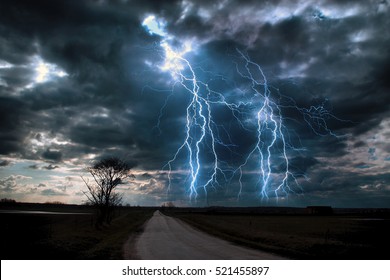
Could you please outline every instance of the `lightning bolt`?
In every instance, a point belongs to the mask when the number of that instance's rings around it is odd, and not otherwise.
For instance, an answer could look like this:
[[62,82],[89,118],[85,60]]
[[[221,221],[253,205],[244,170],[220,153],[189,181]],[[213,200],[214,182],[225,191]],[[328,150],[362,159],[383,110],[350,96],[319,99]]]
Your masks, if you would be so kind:
[[[188,156],[189,176],[189,184],[188,191],[190,199],[197,197],[201,188],[207,197],[207,187],[214,187],[219,184],[218,178],[222,176],[228,183],[238,176],[239,189],[238,198],[242,195],[244,185],[242,181],[246,169],[250,171],[254,162],[256,166],[257,185],[260,197],[267,199],[272,195],[278,199],[280,195],[287,196],[296,189],[301,189],[298,179],[298,174],[291,172],[288,151],[299,152],[299,150],[289,143],[289,134],[282,114],[284,109],[293,109],[300,113],[305,121],[314,133],[320,136],[329,135],[340,137],[329,129],[328,124],[329,119],[338,119],[327,109],[326,101],[318,105],[307,108],[299,107],[293,99],[280,93],[278,89],[269,86],[266,76],[259,64],[252,61],[249,56],[240,50],[236,49],[239,62],[236,62],[236,71],[241,78],[248,81],[250,86],[244,101],[229,102],[222,93],[212,90],[207,82],[200,80],[194,68],[186,57],[187,53],[191,52],[192,48],[190,42],[185,42],[180,49],[174,48],[171,37],[164,29],[164,24],[160,22],[153,16],[149,16],[144,20],[143,24],[151,34],[162,37],[160,46],[163,51],[163,58],[164,62],[160,69],[170,73],[174,81],[174,87],[178,84],[189,94],[190,100],[186,108],[185,138],[172,157],[163,168],[168,170],[168,191],[172,184],[173,165],[185,150]],[[232,152],[238,146],[232,143],[228,129],[213,120],[213,106],[223,106],[228,109],[241,128],[254,134],[256,140],[243,160],[237,167],[233,167],[226,162],[220,160],[216,147],[222,147]],[[156,128],[160,130],[159,126],[163,112],[172,93],[173,89],[161,109]],[[227,144],[220,139],[221,129],[231,142]],[[243,120],[243,116],[253,116],[249,121],[252,126]],[[276,164],[283,167],[282,171],[275,169]],[[204,160],[205,155],[211,155],[212,159]],[[299,176],[305,178],[305,173]]]
[[[221,94],[215,101],[211,101],[211,95],[215,95],[206,83],[199,81],[193,67],[184,55],[191,50],[191,46],[187,44],[182,51],[176,51],[169,45],[167,41],[163,41],[161,45],[165,53],[165,62],[161,69],[165,71],[170,71],[174,79],[190,94],[191,98],[186,110],[185,138],[181,145],[177,150],[172,159],[167,162],[166,166],[168,169],[168,179],[169,183],[168,190],[171,186],[171,179],[172,165],[177,159],[179,155],[183,150],[187,151],[189,159],[188,162],[190,173],[189,196],[196,199],[200,187],[207,194],[207,186],[217,184],[217,176],[218,172],[225,173],[219,166],[219,159],[216,150],[216,145],[224,145],[222,141],[220,140],[216,131],[216,125],[212,119],[212,103],[224,103]],[[211,171],[207,172],[203,172],[204,178],[201,183],[200,176],[203,170],[201,154],[207,147],[212,156],[212,160],[207,163],[210,167]],[[233,106],[233,104],[224,104],[228,106]]]
[[[280,157],[285,166],[284,173],[281,183],[276,186],[273,191],[277,199],[279,197],[278,193],[282,192],[286,195],[293,190],[289,184],[290,178],[299,186],[296,178],[289,168],[289,159],[287,155],[287,145],[284,133],[285,128],[283,123],[283,119],[281,115],[281,109],[279,105],[272,100],[271,95],[271,91],[268,85],[267,79],[261,67],[257,64],[250,60],[248,56],[238,49],[236,50],[244,62],[244,71],[240,70],[237,65],[237,71],[240,76],[249,80],[253,91],[253,103],[255,98],[259,99],[260,108],[257,111],[256,115],[257,133],[256,137],[257,141],[253,148],[249,153],[244,162],[237,168],[235,172],[239,171],[239,186],[240,184],[239,196],[241,195],[243,187],[242,181],[243,169],[248,163],[250,159],[258,155],[258,165],[260,172],[258,182],[260,186],[260,194],[262,198],[268,198],[271,190],[272,166],[272,161],[273,157]],[[258,75],[260,79],[256,79],[254,71]],[[276,147],[280,151],[275,153]]]

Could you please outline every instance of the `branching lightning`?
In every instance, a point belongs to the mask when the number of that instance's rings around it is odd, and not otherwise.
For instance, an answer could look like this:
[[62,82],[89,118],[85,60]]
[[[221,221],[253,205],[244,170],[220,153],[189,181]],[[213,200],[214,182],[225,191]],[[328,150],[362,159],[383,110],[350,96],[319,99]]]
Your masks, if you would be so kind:
[[[244,187],[242,180],[246,170],[253,170],[253,165],[256,165],[255,171],[260,197],[264,198],[286,196],[300,187],[297,175],[291,171],[288,152],[292,150],[298,151],[288,142],[289,136],[282,113],[283,108],[293,109],[301,114],[303,119],[316,134],[337,136],[328,128],[327,123],[329,119],[338,119],[326,109],[325,103],[307,108],[298,107],[294,100],[280,94],[278,90],[269,86],[265,75],[261,67],[250,59],[248,55],[237,48],[238,61],[236,65],[238,75],[250,84],[245,100],[235,101],[228,101],[223,94],[210,88],[209,84],[199,79],[197,73],[186,56],[192,49],[191,44],[187,42],[183,44],[180,50],[174,48],[171,43],[171,37],[165,32],[163,24],[153,16],[149,16],[144,20],[143,24],[151,34],[162,36],[160,46],[163,51],[164,63],[159,68],[170,73],[176,84],[180,84],[190,96],[190,101],[186,108],[185,135],[184,140],[175,153],[165,166],[168,170],[169,190],[172,183],[173,164],[177,161],[180,153],[187,152],[188,156],[187,163],[189,167],[189,184],[188,191],[190,198],[196,198],[201,188],[207,197],[207,188],[217,186],[219,178],[223,178],[227,182],[237,178],[240,187],[238,197],[242,194]],[[253,133],[255,142],[244,157],[242,162],[234,167],[221,160],[218,151],[219,146],[229,150],[234,147],[234,143],[224,143],[219,135],[221,130],[230,138],[228,129],[214,121],[212,109],[216,106],[223,106],[227,108],[240,127]],[[160,112],[158,127],[162,117],[162,113],[167,104],[168,98]],[[243,116],[251,116],[249,123],[243,120]],[[280,103],[281,99],[288,100],[288,105]],[[206,154],[212,156],[208,160],[204,160]],[[282,170],[276,170],[276,166],[283,166]]]
[[[268,86],[267,79],[263,71],[259,65],[251,61],[244,53],[237,49],[240,56],[244,61],[244,68],[245,72],[240,71],[237,67],[237,72],[243,77],[247,79],[251,82],[251,87],[254,93],[254,97],[260,100],[260,107],[256,113],[256,118],[257,128],[256,143],[246,158],[245,162],[238,166],[240,190],[239,195],[241,194],[243,185],[241,181],[243,168],[247,164],[251,157],[258,155],[259,174],[260,192],[261,197],[268,198],[271,189],[270,182],[272,174],[272,161],[273,157],[278,157],[280,153],[274,154],[274,150],[278,144],[281,150],[281,158],[285,165],[284,176],[279,185],[274,189],[275,196],[278,197],[278,192],[281,191],[287,194],[291,189],[289,185],[289,179],[292,178],[297,182],[294,176],[289,170],[289,161],[286,150],[286,142],[283,130],[283,119],[281,115],[280,107],[271,99],[271,92]],[[255,70],[260,77],[260,80],[255,79],[254,74]],[[259,88],[263,90],[261,92]]]
[[[190,95],[190,101],[186,108],[185,139],[177,150],[171,160],[169,160],[165,166],[168,170],[168,190],[171,186],[172,174],[172,166],[182,151],[186,150],[188,154],[189,178],[190,183],[188,189],[190,198],[197,198],[199,189],[202,189],[207,196],[207,187],[213,187],[218,184],[218,173],[227,179],[226,171],[221,166],[221,161],[216,150],[217,145],[222,146],[228,149],[231,144],[225,144],[220,138],[219,126],[213,121],[212,112],[212,107],[217,104],[225,106],[231,110],[235,116],[239,111],[239,105],[227,102],[222,94],[212,90],[207,83],[200,81],[192,65],[184,56],[191,51],[191,45],[188,41],[180,51],[175,49],[169,44],[170,38],[163,30],[161,25],[152,15],[145,19],[143,23],[151,33],[159,35],[165,39],[161,41],[160,47],[164,50],[164,63],[160,68],[164,71],[169,71],[176,83],[179,83]],[[212,159],[208,159],[207,163],[201,158],[204,153],[210,154]],[[157,127],[158,127],[162,114],[160,110]],[[226,129],[222,127],[222,128],[228,136]],[[165,101],[163,108],[167,105]]]
[[[187,150],[189,157],[188,163],[190,168],[190,179],[189,194],[190,198],[197,197],[199,188],[202,188],[207,195],[207,186],[216,182],[217,172],[222,172],[218,164],[219,162],[215,147],[218,141],[213,128],[215,123],[212,121],[211,104],[209,100],[211,91],[206,89],[206,97],[200,91],[208,88],[207,84],[199,81],[193,68],[188,60],[184,58],[184,55],[191,50],[190,44],[186,44],[184,49],[180,52],[173,50],[167,41],[162,41],[161,46],[165,52],[165,62],[161,69],[165,71],[170,71],[174,78],[182,85],[191,96],[191,100],[186,109],[186,115],[185,138],[182,144],[178,149],[173,157],[166,165],[169,170],[168,174],[169,184],[168,189],[171,185],[171,178],[172,164],[177,158],[180,152],[185,149]],[[200,182],[199,178],[202,171],[202,166],[201,151],[208,144],[213,157],[212,170],[207,176],[205,182]]]

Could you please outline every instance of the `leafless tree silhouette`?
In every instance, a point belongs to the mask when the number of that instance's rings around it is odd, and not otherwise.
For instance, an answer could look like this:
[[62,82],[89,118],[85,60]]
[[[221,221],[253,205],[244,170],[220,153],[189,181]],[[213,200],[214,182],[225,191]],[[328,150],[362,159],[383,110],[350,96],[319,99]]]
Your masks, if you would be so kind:
[[135,177],[130,173],[131,167],[124,161],[115,157],[110,157],[99,160],[87,169],[95,181],[92,183],[82,177],[82,178],[88,189],[88,191],[83,191],[92,205],[96,206],[99,212],[97,223],[99,226],[105,222],[109,224],[112,218],[112,214],[114,207],[120,205],[122,200],[123,195],[115,191],[115,188],[119,185],[124,183],[128,179],[132,179]]

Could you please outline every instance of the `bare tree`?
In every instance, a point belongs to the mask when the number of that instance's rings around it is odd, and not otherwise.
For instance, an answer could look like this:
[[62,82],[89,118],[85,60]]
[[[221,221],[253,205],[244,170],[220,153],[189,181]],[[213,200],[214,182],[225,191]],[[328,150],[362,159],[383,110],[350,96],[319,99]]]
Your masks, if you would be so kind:
[[115,157],[111,157],[109,158],[105,158],[100,160],[87,169],[94,179],[94,183],[90,183],[82,177],[82,178],[88,189],[89,190],[83,193],[86,195],[90,203],[98,208],[99,212],[97,224],[110,223],[112,216],[112,209],[116,206],[120,205],[122,200],[122,194],[116,192],[115,189],[119,184],[123,184],[126,179],[131,179],[135,177],[130,172],[130,167],[127,163],[120,159]]

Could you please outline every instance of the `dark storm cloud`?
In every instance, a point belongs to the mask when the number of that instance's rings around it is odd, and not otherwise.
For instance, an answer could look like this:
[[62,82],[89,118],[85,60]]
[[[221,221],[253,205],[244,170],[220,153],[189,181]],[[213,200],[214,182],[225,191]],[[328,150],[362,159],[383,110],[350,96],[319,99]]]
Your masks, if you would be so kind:
[[[167,184],[165,174],[159,177],[150,172],[161,169],[182,143],[184,135],[185,113],[190,96],[177,84],[166,104],[173,78],[156,67],[162,63],[163,52],[158,46],[161,37],[150,35],[140,24],[147,14],[154,14],[165,21],[167,32],[174,37],[177,45],[190,38],[197,44],[193,53],[188,54],[200,75],[215,90],[222,91],[229,100],[247,97],[238,95],[236,88],[248,90],[248,81],[238,77],[235,64],[242,65],[237,48],[261,65],[273,90],[272,97],[279,100],[282,105],[291,105],[291,98],[298,107],[308,109],[312,106],[324,106],[334,114],[327,118],[327,124],[339,137],[330,136],[320,137],[307,124],[301,112],[290,106],[284,106],[282,110],[291,145],[305,152],[295,151],[289,156],[293,173],[314,173],[313,183],[321,186],[318,173],[322,173],[324,159],[337,160],[352,154],[351,145],[356,149],[369,146],[366,137],[379,129],[386,130],[383,123],[388,117],[390,103],[389,84],[390,53],[387,27],[390,23],[388,2],[367,1],[359,3],[352,1],[297,1],[171,1],[9,1],[0,2],[0,154],[22,159],[44,160],[46,165],[30,165],[30,169],[58,169],[56,163],[71,160],[83,165],[92,153],[97,159],[108,156],[118,156],[130,162],[132,167],[144,170],[141,180],[150,180],[151,193],[156,194],[159,190],[155,185]],[[236,123],[233,115],[220,105],[213,112],[216,122],[227,129],[219,128],[219,135],[225,144],[232,144],[229,149],[216,145],[222,160],[235,167],[246,159],[242,156],[251,150],[255,140],[253,127],[246,131]],[[57,77],[41,83],[34,83],[38,58],[65,71],[68,75],[61,78]],[[176,174],[171,180],[180,192],[184,191],[183,183],[188,175]],[[257,187],[245,176],[248,200]],[[353,184],[358,185],[366,179],[376,181],[373,177],[356,176]],[[349,187],[343,187],[335,181],[329,181],[329,185],[351,192]],[[364,165],[360,158],[351,164],[354,169]],[[238,187],[232,183],[229,198],[233,198]],[[274,162],[275,173],[282,172],[280,162]],[[185,151],[179,155],[179,163],[184,163]],[[212,156],[208,154],[203,157],[206,162],[211,162]],[[58,193],[51,189],[42,195]],[[7,167],[6,161],[0,161],[0,166]],[[225,191],[219,189],[214,199]]]
[[50,164],[46,166],[41,167],[44,169],[49,170],[53,170],[57,168],[59,168],[59,166]]
[[0,97],[0,139],[1,143],[0,148],[0,153],[4,155],[10,154],[14,152],[17,152],[23,149],[23,134],[25,133],[24,126],[25,122],[28,122],[29,114],[25,103],[15,98]]
[[[68,1],[39,1],[33,4],[28,1],[11,1],[10,3],[2,2],[2,17],[1,24],[5,33],[2,39],[7,43],[1,45],[10,48],[1,50],[2,59],[13,64],[27,64],[31,56],[38,54],[52,63],[57,63],[73,76],[69,83],[61,82],[53,86],[39,85],[31,90],[25,90],[23,99],[32,110],[32,118],[34,122],[29,126],[40,127],[56,132],[65,133],[72,128],[69,122],[85,105],[92,111],[95,105],[101,103],[113,110],[118,104],[118,86],[112,77],[120,77],[120,68],[116,63],[120,58],[120,42],[126,35],[134,19],[119,10],[112,11],[106,7],[100,8],[92,3],[72,3]],[[23,119],[26,109],[18,106],[17,110],[10,110],[13,106],[2,101],[1,105],[7,106],[6,110],[2,110],[4,125],[2,126],[9,136],[3,134],[2,153],[16,152],[24,147],[17,147],[27,135],[27,131],[23,131],[23,127],[18,126],[18,118]],[[75,141],[79,140],[86,145],[95,140],[97,146],[101,147],[98,142],[102,135],[106,135],[105,141],[117,138],[118,134],[107,135],[111,125],[100,124],[99,134],[90,134],[89,138],[85,139],[81,136],[75,136]],[[18,86],[30,75],[15,72],[18,69],[12,69],[13,72],[8,71],[6,76],[2,75],[2,79],[6,81],[9,86],[16,86],[12,79],[22,79]],[[61,157],[55,154],[43,150],[42,157],[58,161]],[[20,102],[12,99],[5,102]],[[15,129],[9,129],[14,122]],[[30,46],[30,48],[15,47],[19,46]],[[83,130],[83,126],[76,127]],[[47,111],[42,115],[43,110]],[[100,121],[96,119],[90,121]]]
[[[385,75],[389,59],[388,36],[379,35],[386,33],[385,28],[389,22],[386,12],[380,12],[383,8],[388,8],[386,3],[380,3],[375,1],[357,4],[332,2],[316,5],[310,2],[299,4],[305,9],[293,15],[299,5],[286,1],[279,1],[271,8],[269,3],[259,1],[240,3],[236,1],[230,1],[224,6],[195,4],[189,6],[188,16],[182,21],[173,21],[172,30],[178,30],[180,36],[196,36],[210,40],[231,38],[238,44],[250,44],[249,53],[252,59],[259,62],[269,72],[277,74],[284,70],[279,67],[281,62],[289,63],[293,76],[279,81],[275,86],[283,85],[294,79],[300,82],[301,96],[295,97],[298,103],[307,98],[307,94],[320,96],[325,95],[341,101],[337,103],[337,112],[342,114],[345,118],[358,122],[365,121],[388,111],[388,98]],[[299,70],[299,66],[308,67],[304,74],[312,79],[303,80],[293,77]],[[316,83],[321,85],[321,91],[314,93],[308,92],[302,97],[302,89],[316,87]],[[334,14],[329,13],[321,19],[315,18],[322,6],[326,10],[333,10]],[[287,13],[284,17],[278,18],[269,8],[280,10]],[[260,15],[262,10],[266,11],[263,18],[255,18],[256,12]],[[221,44],[220,52],[226,53],[227,49],[225,44]],[[255,41],[250,41],[251,34],[256,37]],[[200,28],[186,28],[194,24]],[[310,65],[310,59],[318,62]],[[346,128],[352,125],[343,122]],[[371,73],[371,69],[377,69],[375,73]],[[236,36],[243,33],[248,35],[244,36]],[[208,17],[207,11],[213,15]],[[235,23],[234,28],[228,26]],[[336,129],[341,125],[335,124]],[[347,90],[350,94],[343,94]],[[368,108],[373,112],[366,112]],[[339,82],[344,80],[344,85]]]
[[[308,169],[309,169],[318,164],[319,162],[318,160],[312,157],[305,157],[297,156],[299,157],[292,158],[289,162],[290,166],[290,170],[295,174],[299,175],[303,175],[307,173]],[[275,172],[282,172],[286,169],[285,164],[282,165],[275,169]]]
[[11,161],[7,160],[0,160],[0,167],[2,167],[7,166],[11,164]]
[[[140,25],[142,14],[150,13],[159,8],[171,6],[172,2],[145,3],[138,5],[122,5],[118,3],[110,3],[98,5],[93,2],[39,1],[33,4],[29,1],[3,2],[1,25],[5,27],[4,40],[10,48],[1,50],[2,60],[19,65],[29,63],[32,56],[38,55],[51,63],[56,63],[69,74],[69,78],[59,81],[55,84],[38,84],[32,89],[23,91],[23,99],[32,111],[33,126],[35,130],[43,126],[51,132],[64,135],[73,142],[85,147],[101,149],[110,146],[128,147],[136,143],[143,150],[150,150],[149,145],[155,145],[153,141],[145,141],[149,133],[149,127],[154,124],[161,104],[157,103],[146,105],[141,93],[144,84],[139,86],[136,81],[132,81],[132,75],[143,72],[144,65],[140,63],[140,58],[145,57],[143,47],[145,43],[153,42]],[[22,86],[33,75],[23,66],[22,70],[30,73],[11,73],[7,71],[7,76],[2,76],[9,86],[16,86],[9,77],[22,79],[17,86]],[[134,114],[143,115],[137,126],[129,127],[128,120],[134,117],[126,114],[125,109],[133,108]],[[94,116],[97,107],[106,109],[110,119]],[[76,147],[69,147],[63,151],[64,158],[71,157]],[[29,151],[24,151],[31,158],[38,158]],[[14,142],[22,142],[27,136],[27,131],[24,131],[24,138]],[[10,146],[11,151],[17,151],[17,147]],[[41,151],[42,155],[45,159],[46,151]],[[85,114],[80,120],[80,112]],[[23,19],[18,14],[24,14]],[[3,145],[3,150],[8,146]]]
[[47,150],[42,153],[42,158],[44,158],[44,159],[56,162],[61,161],[62,157],[62,155],[61,151],[51,150],[48,148]]
[[[388,200],[390,197],[390,191],[387,184],[390,178],[389,174],[365,175],[364,172],[349,172],[338,173],[329,169],[328,171],[322,171],[312,174],[310,184],[303,184],[304,191],[305,195],[316,201],[326,201],[333,206],[340,207],[373,207],[370,205],[376,205],[376,207],[388,207]],[[328,198],[332,196],[332,200]]]
[[37,164],[33,164],[33,165],[28,166],[28,168],[35,170],[39,169],[39,166]]

